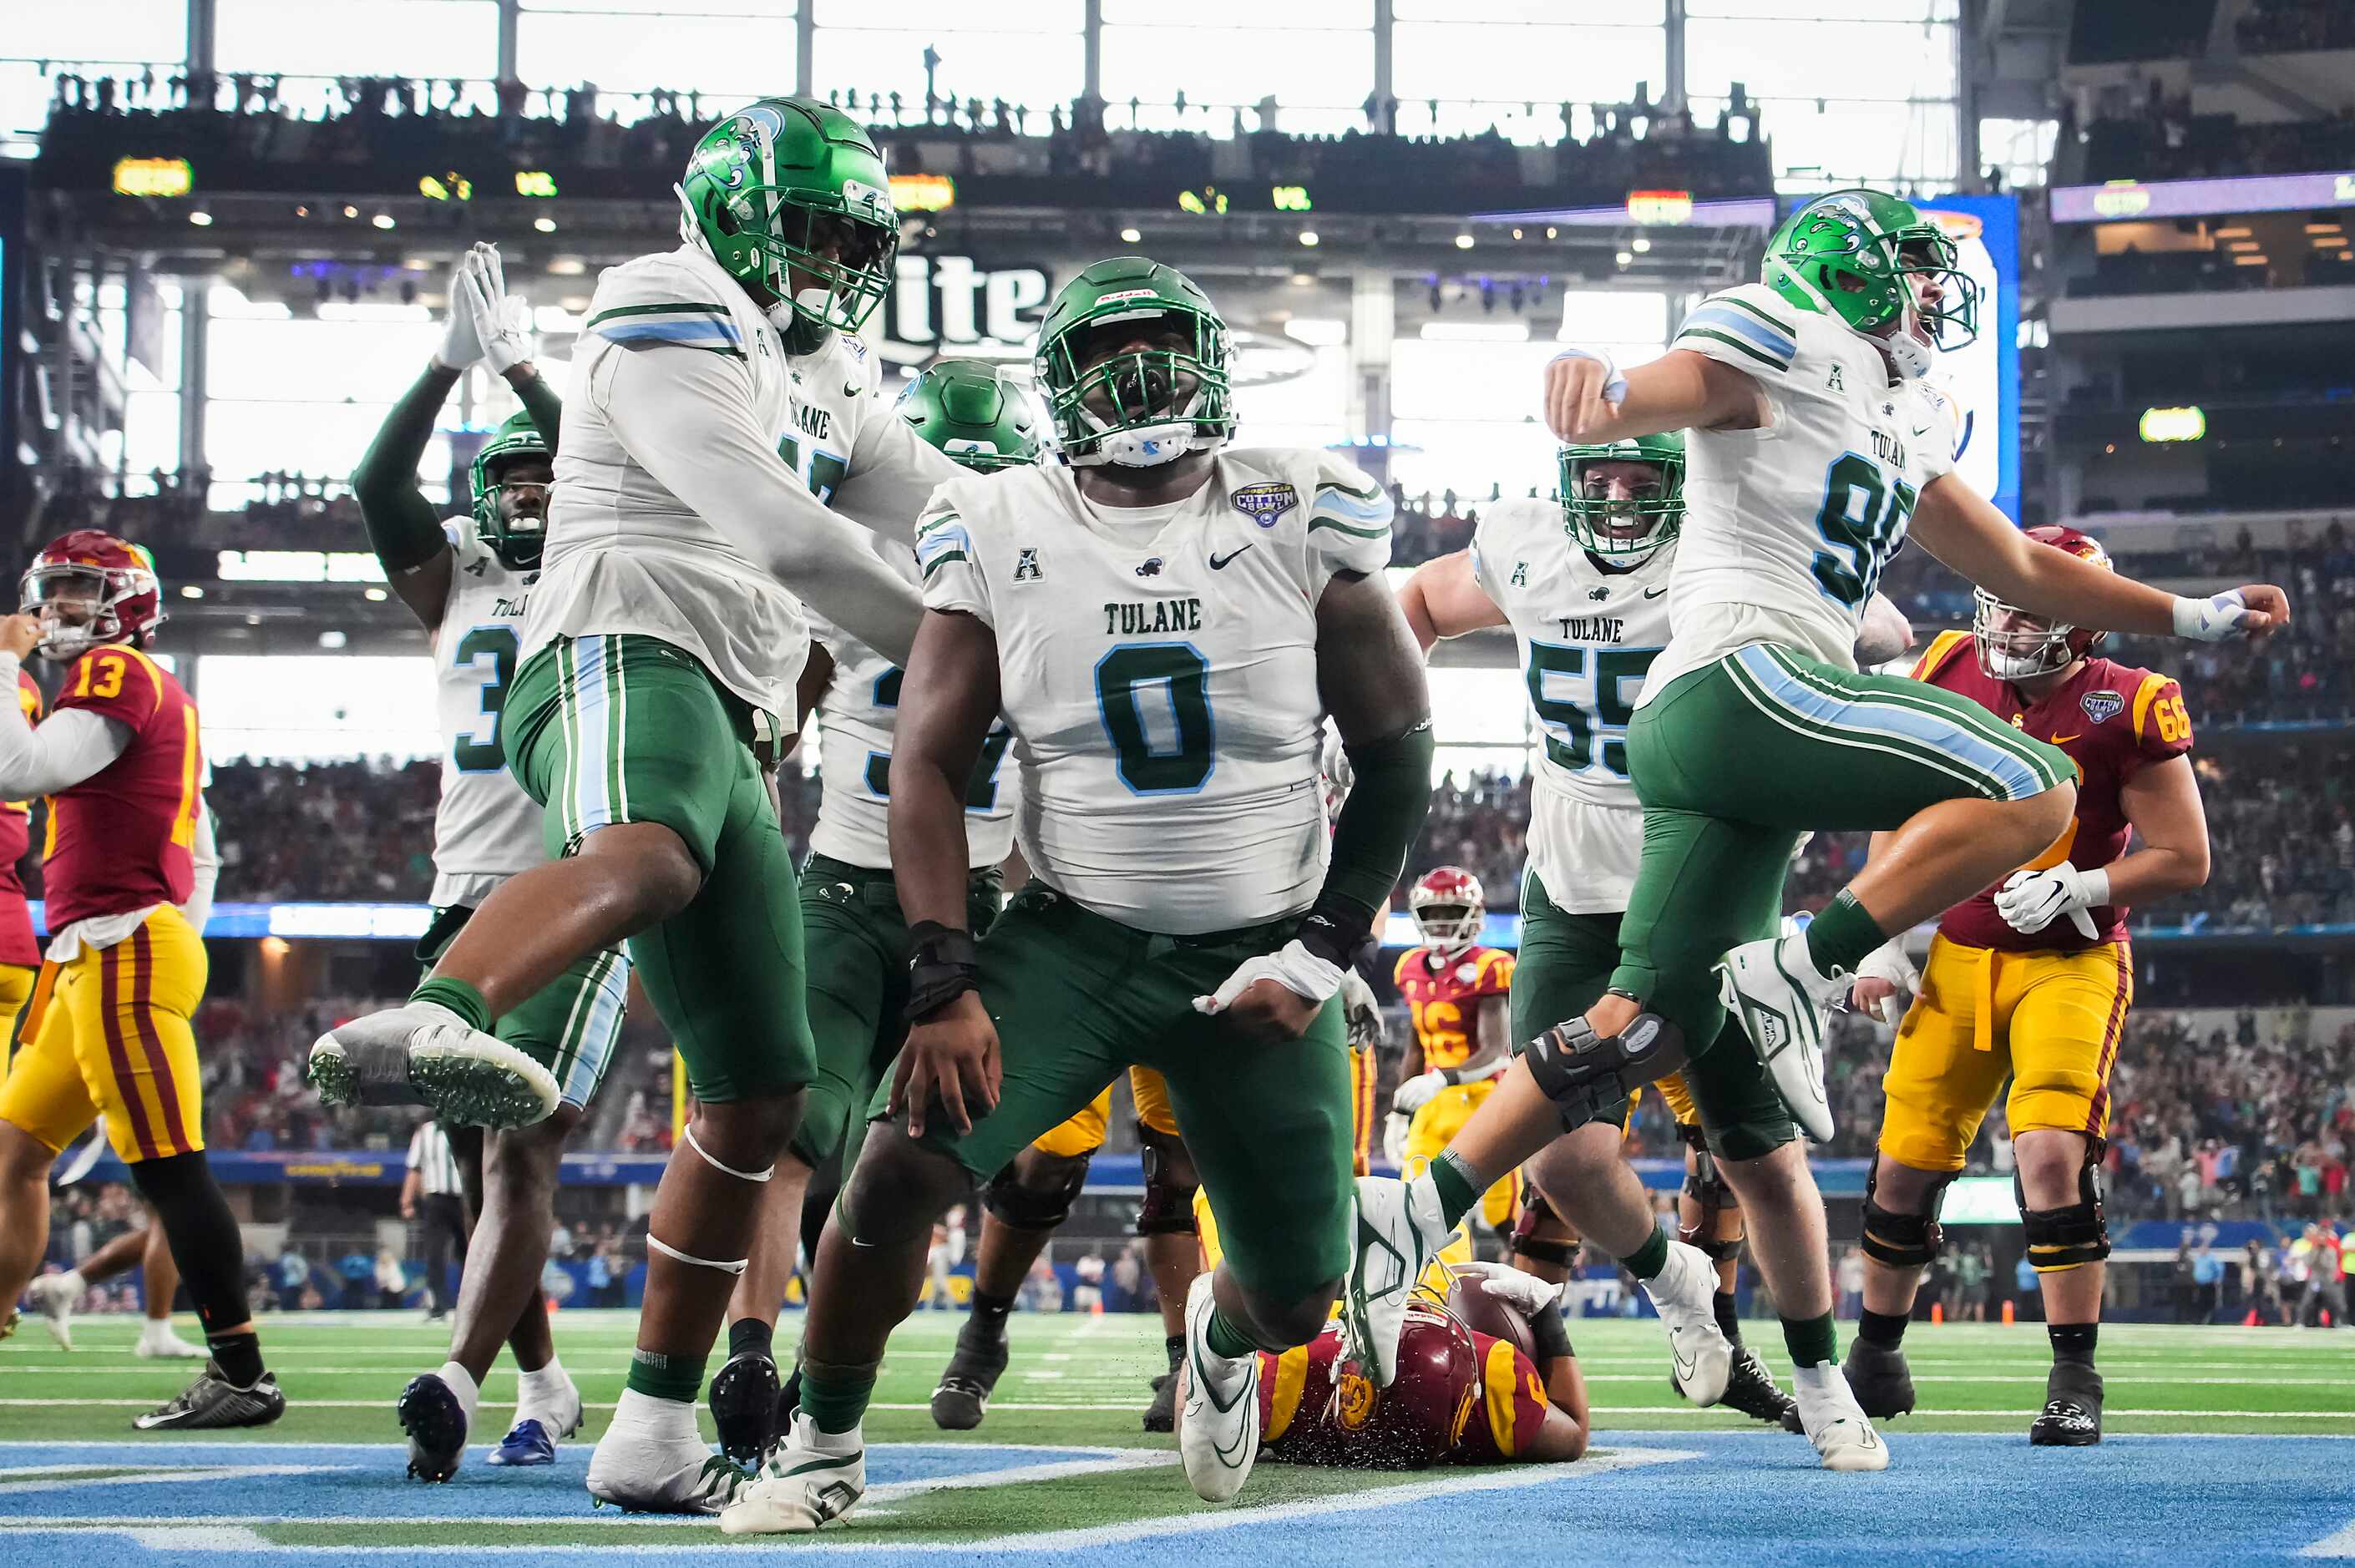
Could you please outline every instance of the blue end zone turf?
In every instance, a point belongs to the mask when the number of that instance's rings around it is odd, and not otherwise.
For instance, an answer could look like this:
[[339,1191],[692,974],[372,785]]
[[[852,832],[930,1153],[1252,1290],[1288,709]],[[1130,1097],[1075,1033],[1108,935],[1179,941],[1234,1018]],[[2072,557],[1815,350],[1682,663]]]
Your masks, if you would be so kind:
[[[400,1479],[398,1446],[238,1444],[9,1445],[0,1450],[0,1563],[97,1568],[116,1563],[189,1568],[430,1561],[441,1568],[495,1563],[598,1564],[691,1552],[814,1553],[850,1568],[949,1555],[1076,1568],[1168,1550],[1215,1568],[1362,1568],[1370,1556],[1429,1564],[1488,1564],[1518,1552],[1582,1562],[1754,1568],[1761,1562],[1887,1568],[1889,1564],[2270,1563],[2355,1554],[2355,1449],[2343,1439],[2125,1436],[2091,1450],[2030,1450],[2018,1436],[1904,1435],[1891,1436],[1895,1467],[1883,1477],[1827,1475],[1799,1439],[1765,1433],[1604,1435],[1596,1456],[1574,1467],[1446,1469],[1378,1478],[1369,1489],[1282,1500],[1284,1467],[1270,1465],[1252,1484],[1261,1504],[1057,1530],[1051,1475],[1173,1463],[1168,1451],[911,1444],[870,1449],[871,1513],[815,1540],[733,1542],[709,1523],[591,1514],[581,1485],[588,1448],[567,1445],[553,1469],[500,1473],[470,1462],[454,1484],[428,1488]],[[893,1505],[943,1489],[1041,1481],[1036,1527],[958,1542],[894,1539]],[[370,1537],[429,1522],[472,1526],[480,1542],[420,1544]],[[549,1526],[564,1530],[576,1545],[532,1539]],[[319,1531],[340,1533],[358,1549],[319,1542]]]

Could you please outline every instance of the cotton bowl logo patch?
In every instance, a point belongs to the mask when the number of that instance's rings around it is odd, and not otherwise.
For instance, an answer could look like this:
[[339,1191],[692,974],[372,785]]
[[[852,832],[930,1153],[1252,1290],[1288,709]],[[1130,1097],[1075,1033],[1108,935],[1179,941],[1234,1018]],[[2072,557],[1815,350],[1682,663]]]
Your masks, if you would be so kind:
[[1231,494],[1231,504],[1263,528],[1272,528],[1284,514],[1296,508],[1298,502],[1296,489],[1290,482],[1263,482],[1243,486]]
[[2125,708],[2125,699],[2118,691],[2108,689],[2102,689],[2085,694],[2081,699],[2081,708],[2090,721],[2098,724],[2117,716]]

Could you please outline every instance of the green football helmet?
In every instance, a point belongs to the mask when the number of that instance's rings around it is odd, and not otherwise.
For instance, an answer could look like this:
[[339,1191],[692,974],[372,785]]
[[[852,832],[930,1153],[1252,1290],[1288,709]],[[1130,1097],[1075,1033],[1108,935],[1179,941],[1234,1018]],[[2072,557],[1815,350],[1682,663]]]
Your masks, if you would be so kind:
[[[518,411],[502,423],[477,452],[469,470],[473,515],[477,537],[510,569],[523,571],[538,568],[543,551],[547,521],[549,483],[538,482],[508,482],[501,471],[521,457],[553,464],[551,449],[527,412]],[[501,504],[501,491],[510,488],[538,493],[518,500],[537,503],[509,517]]]
[[1929,355],[1902,325],[1903,312],[1913,302],[1909,279],[1917,275],[1935,281],[1942,297],[1930,307],[1913,306],[1934,345],[1951,352],[1976,339],[1978,285],[1957,267],[1958,248],[1937,225],[1923,217],[1909,202],[1878,191],[1859,187],[1833,192],[1792,213],[1769,238],[1761,280],[1796,305],[1828,309],[1848,325],[1888,347],[1903,373],[1915,377],[1928,370]]
[[[1035,371],[1065,459],[1073,465],[1159,466],[1191,451],[1215,450],[1231,439],[1236,428],[1231,399],[1231,336],[1208,295],[1177,270],[1139,256],[1103,260],[1086,268],[1057,294],[1040,325]],[[1092,358],[1100,330],[1157,322],[1172,327],[1190,346],[1156,348]]]
[[948,357],[927,368],[903,390],[894,404],[898,414],[927,442],[971,471],[985,471],[1036,462],[1043,447],[1030,400],[1000,379],[994,366],[980,360]]
[[762,302],[793,354],[815,353],[831,331],[856,332],[882,302],[891,282],[900,231],[881,154],[859,125],[834,107],[797,97],[761,100],[719,122],[699,138],[679,186],[682,238],[709,254]]
[[[1576,544],[1599,557],[1615,564],[1632,565],[1646,558],[1677,536],[1686,510],[1681,490],[1686,459],[1683,433],[1669,431],[1610,442],[1564,445],[1559,451],[1560,488],[1567,532]],[[1657,492],[1617,500],[1588,490],[1588,466],[1606,461],[1653,463],[1661,471]]]

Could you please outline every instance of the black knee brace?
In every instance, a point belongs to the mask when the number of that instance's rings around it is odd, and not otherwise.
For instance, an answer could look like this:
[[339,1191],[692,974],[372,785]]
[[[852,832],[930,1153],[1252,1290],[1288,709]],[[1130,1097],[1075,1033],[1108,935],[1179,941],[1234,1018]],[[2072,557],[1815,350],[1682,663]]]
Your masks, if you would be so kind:
[[133,1164],[130,1169],[135,1186],[165,1232],[175,1262],[208,1334],[248,1321],[250,1317],[245,1286],[241,1232],[201,1152],[191,1152]]
[[1955,1179],[1951,1173],[1936,1180],[1929,1194],[1927,1213],[1901,1213],[1884,1209],[1876,1202],[1878,1159],[1869,1171],[1863,1213],[1862,1251],[1868,1257],[1890,1266],[1921,1268],[1934,1262],[1943,1250],[1943,1230],[1937,1220],[1946,1186]]
[[1043,1188],[1027,1185],[1018,1179],[1014,1163],[1001,1170],[983,1190],[982,1200],[987,1213],[1016,1229],[1037,1232],[1054,1231],[1068,1219],[1072,1203],[1083,1189],[1092,1156],[1081,1156],[1074,1159],[1058,1160],[1052,1173],[1054,1185]]
[[1518,1212],[1509,1241],[1510,1252],[1564,1268],[1572,1266],[1582,1243],[1574,1230],[1558,1215],[1536,1184],[1525,1176],[1520,1181]]
[[1137,1125],[1146,1189],[1134,1224],[1137,1236],[1199,1234],[1193,1202],[1199,1184],[1178,1179],[1180,1167],[1190,1175],[1192,1163],[1180,1139],[1156,1131],[1140,1121]]
[[2015,1192],[2020,1204],[2029,1260],[2039,1273],[2060,1272],[2106,1259],[2111,1252],[2097,1171],[2103,1145],[2091,1141],[2086,1162],[2080,1170],[2080,1202],[2057,1209],[2033,1210],[2027,1208],[2022,1185],[2015,1171]]
[[1657,1014],[1640,1013],[1620,1033],[1607,1040],[1598,1037],[1582,1016],[1568,1020],[1541,1033],[1527,1045],[1524,1054],[1536,1085],[1558,1108],[1565,1130],[1574,1130],[1606,1114],[1615,1116],[1634,1090],[1683,1065],[1687,1057],[1681,1029]]

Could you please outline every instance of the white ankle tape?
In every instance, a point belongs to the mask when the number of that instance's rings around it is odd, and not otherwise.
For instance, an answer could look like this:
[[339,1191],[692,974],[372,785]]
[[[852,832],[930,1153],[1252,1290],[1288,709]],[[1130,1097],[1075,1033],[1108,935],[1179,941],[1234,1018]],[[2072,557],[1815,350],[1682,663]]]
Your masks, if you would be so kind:
[[717,1160],[696,1139],[691,1124],[684,1129],[687,1143],[704,1161],[721,1172],[744,1181],[758,1183],[765,1183],[773,1180],[774,1165],[757,1172],[736,1169]]
[[665,1244],[649,1232],[646,1240],[649,1248],[683,1264],[713,1269],[735,1276],[741,1276],[747,1270],[749,1259],[728,1261],[709,1260],[692,1255]]

